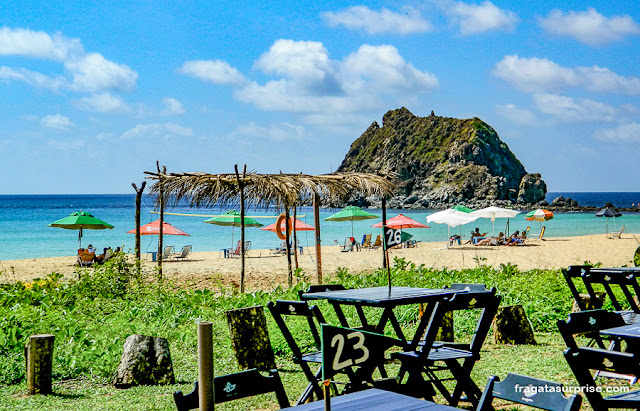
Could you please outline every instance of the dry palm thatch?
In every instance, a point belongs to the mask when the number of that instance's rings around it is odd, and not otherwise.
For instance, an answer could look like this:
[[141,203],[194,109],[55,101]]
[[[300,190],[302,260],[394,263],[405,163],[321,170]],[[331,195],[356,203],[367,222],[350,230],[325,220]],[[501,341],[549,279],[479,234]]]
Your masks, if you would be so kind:
[[[334,201],[344,200],[354,193],[369,195],[390,196],[396,187],[391,177],[365,173],[339,173],[320,175],[292,174],[261,174],[250,172],[240,179],[244,187],[244,195],[247,206],[273,206],[286,208],[310,199],[316,192],[323,198]],[[239,193],[236,174],[211,174],[195,172],[189,173],[170,173],[144,172],[155,182],[151,188],[152,193],[158,195],[162,186],[167,204],[173,206],[184,200],[194,207],[210,207],[216,205],[225,205],[237,203]]]

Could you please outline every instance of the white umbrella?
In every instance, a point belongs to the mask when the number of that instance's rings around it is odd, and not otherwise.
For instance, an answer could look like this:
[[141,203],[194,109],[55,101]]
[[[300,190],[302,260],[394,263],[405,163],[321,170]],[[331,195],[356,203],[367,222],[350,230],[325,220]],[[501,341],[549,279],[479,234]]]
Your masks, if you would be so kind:
[[[454,228],[474,221],[480,217],[474,216],[469,213],[462,212],[452,208],[438,212],[434,213],[426,217],[427,222],[429,223],[446,224],[448,227],[448,234],[447,238],[451,237],[450,236],[450,228]],[[447,248],[449,243],[447,241]]]
[[493,235],[495,235],[495,218],[511,218],[516,216],[520,211],[493,206],[489,207],[471,212],[469,215],[475,216],[481,218],[487,218],[491,219]]

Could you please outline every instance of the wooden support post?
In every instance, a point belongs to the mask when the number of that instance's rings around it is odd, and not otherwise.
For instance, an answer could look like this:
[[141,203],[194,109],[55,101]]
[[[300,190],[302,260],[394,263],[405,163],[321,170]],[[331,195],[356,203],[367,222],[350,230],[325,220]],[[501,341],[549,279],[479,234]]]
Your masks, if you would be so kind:
[[256,368],[263,371],[267,371],[276,368],[275,358],[269,337],[266,319],[263,306],[259,306],[247,307],[231,310],[225,312],[231,339],[232,348],[235,354],[241,369],[249,369]]
[[383,268],[387,268],[387,257],[386,236],[386,219],[387,221],[386,214],[386,198],[382,196],[382,248],[381,246],[383,253]]
[[[160,211],[159,224],[159,229],[158,252],[157,256],[158,270],[158,275],[160,280],[162,280],[163,276],[162,262],[163,250],[163,235],[164,213],[164,202],[165,198],[164,182],[162,176],[158,180],[160,184],[159,197],[159,207]],[[162,175],[166,174],[166,167],[163,166],[162,171]],[[160,173],[160,169],[159,162],[157,162],[158,173]]]
[[[240,292],[244,293],[245,265],[245,225],[244,216],[245,212],[244,195],[244,190],[243,192],[244,185],[243,181],[241,181],[238,170],[237,163],[234,167],[237,181],[240,200],[240,210],[241,232],[241,265],[240,288]],[[242,178],[244,179],[246,176],[246,163],[244,166]]]
[[198,376],[199,388],[199,411],[205,411],[214,410],[214,379],[213,356],[213,349],[212,326],[212,322],[198,322]]
[[292,240],[293,248],[293,253],[294,257],[295,269],[296,271],[299,267],[298,260],[298,247],[296,229],[297,207],[298,206],[294,204],[293,211],[293,221],[292,226],[293,242]]
[[136,198],[135,203],[136,207],[135,216],[135,225],[136,229],[135,236],[135,247],[136,261],[140,262],[141,256],[141,250],[140,227],[140,220],[141,204],[142,196],[144,189],[146,185],[146,181],[143,181],[139,190],[134,182],[131,184],[136,192]]
[[54,343],[54,335],[45,334],[31,335],[25,347],[26,365],[26,372],[28,391],[28,395],[43,394],[52,394],[52,363]]
[[322,274],[321,251],[321,232],[320,225],[319,208],[320,198],[318,193],[316,192],[313,197],[314,222],[315,228],[315,242],[316,264],[316,270],[317,280],[318,284],[322,284]]
[[288,270],[288,285],[290,289],[293,283],[292,272],[291,249],[290,239],[289,232],[289,227],[291,227],[290,214],[289,205],[285,205],[285,235],[286,247]]

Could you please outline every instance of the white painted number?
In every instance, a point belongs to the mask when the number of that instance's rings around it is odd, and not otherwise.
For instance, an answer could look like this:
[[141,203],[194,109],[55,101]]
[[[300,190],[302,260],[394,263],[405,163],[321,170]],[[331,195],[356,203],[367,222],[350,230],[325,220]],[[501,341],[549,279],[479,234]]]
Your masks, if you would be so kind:
[[364,334],[356,331],[346,335],[348,339],[357,339],[358,341],[354,343],[353,348],[361,350],[363,354],[360,358],[353,360],[349,358],[343,361],[340,361],[344,348],[345,343],[344,336],[340,334],[335,335],[332,339],[331,343],[331,347],[337,346],[336,354],[333,361],[332,368],[337,371],[352,365],[355,364],[359,364],[366,361],[369,357],[369,350],[364,344],[365,339]]
[[388,246],[392,246],[398,244],[400,244],[402,239],[400,231],[391,229],[390,228],[387,232],[388,237],[387,240],[387,244]]

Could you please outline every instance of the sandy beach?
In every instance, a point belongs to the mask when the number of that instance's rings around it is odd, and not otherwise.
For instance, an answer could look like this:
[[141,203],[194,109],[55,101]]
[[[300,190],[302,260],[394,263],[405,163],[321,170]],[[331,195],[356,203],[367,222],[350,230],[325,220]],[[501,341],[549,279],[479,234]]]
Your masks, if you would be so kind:
[[[543,269],[560,268],[589,261],[593,263],[601,263],[606,267],[632,265],[633,254],[640,243],[630,234],[620,239],[609,239],[602,235],[586,236],[549,238],[544,241],[529,241],[523,246],[478,247],[469,245],[455,246],[444,250],[445,242],[420,243],[414,248],[390,250],[390,259],[401,257],[418,265],[423,264],[428,267],[457,269],[476,267],[478,261],[491,266],[498,266],[502,263],[516,264],[522,270],[539,268]],[[167,261],[162,265],[165,276],[189,287],[204,288],[213,288],[220,284],[231,285],[239,283],[240,258],[223,258],[219,252],[194,252],[185,261]],[[76,278],[75,257],[59,257],[0,261],[0,283],[20,281],[28,282],[36,278],[42,278],[53,272],[61,273],[67,278]],[[269,290],[280,284],[286,284],[287,261],[284,255],[274,256],[267,250],[250,250],[246,262],[246,285],[249,290],[261,289]],[[382,254],[381,249],[342,253],[339,246],[323,246],[322,251],[322,266],[325,277],[332,275],[340,267],[346,267],[351,272],[363,272],[373,270],[381,266]],[[299,266],[311,279],[315,279],[315,254],[312,249],[305,248],[303,255],[298,256]],[[143,263],[145,272],[152,273],[157,264],[145,259]]]

